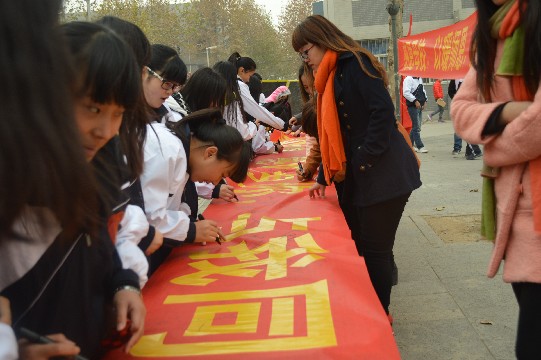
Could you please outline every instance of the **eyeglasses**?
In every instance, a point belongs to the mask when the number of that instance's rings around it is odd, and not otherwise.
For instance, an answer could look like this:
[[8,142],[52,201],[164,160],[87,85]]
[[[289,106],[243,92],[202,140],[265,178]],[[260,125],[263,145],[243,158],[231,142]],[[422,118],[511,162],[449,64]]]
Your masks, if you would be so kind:
[[307,60],[309,55],[308,56],[309,51],[316,45],[313,44],[312,46],[305,50],[301,52],[299,52],[299,57],[300,55],[301,60]]
[[165,90],[168,90],[172,89],[173,93],[175,93],[181,90],[182,86],[183,85],[176,84],[170,81],[168,81],[151,69],[147,66],[146,67],[146,68],[151,75],[162,81],[161,88]]

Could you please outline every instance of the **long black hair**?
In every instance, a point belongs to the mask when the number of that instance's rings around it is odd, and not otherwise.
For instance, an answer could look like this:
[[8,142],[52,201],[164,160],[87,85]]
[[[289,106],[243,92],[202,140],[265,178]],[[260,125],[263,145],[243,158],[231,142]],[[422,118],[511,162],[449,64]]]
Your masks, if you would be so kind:
[[175,49],[168,46],[160,44],[153,44],[151,47],[151,60],[149,67],[154,71],[160,73],[163,78],[167,80],[176,82],[182,85],[186,82],[187,76],[187,67]]
[[[477,72],[476,84],[486,99],[490,101],[490,93],[493,83],[493,76],[495,72],[494,65],[497,42],[491,35],[490,19],[499,8],[490,0],[476,0],[477,11],[477,24],[471,44],[470,60]],[[538,88],[541,76],[541,66],[539,61],[541,58],[541,28],[538,23],[541,19],[541,3],[537,1],[518,0],[520,10],[520,22],[524,29],[525,33],[525,39],[523,67],[523,75],[527,90],[531,94],[535,94]]]
[[[147,129],[145,125],[149,122],[153,115],[149,106],[145,99],[143,90],[141,91],[140,98],[137,102],[136,108],[124,115],[124,119],[120,129],[120,137],[122,149],[127,158],[127,162],[133,176],[136,177],[141,174],[143,166],[143,151],[146,134]],[[143,32],[137,25],[122,19],[112,16],[104,16],[96,22],[112,30],[122,38],[126,42],[133,52],[139,68],[141,70],[151,62],[151,46],[149,41]],[[130,123],[136,123],[135,130],[130,133],[127,124]]]
[[213,70],[219,73],[223,77],[226,82],[225,105],[231,105],[227,114],[229,116],[225,119],[228,125],[235,126],[237,119],[237,107],[235,103],[239,105],[240,107],[242,118],[244,123],[248,122],[244,113],[243,102],[242,104],[239,85],[237,79],[237,71],[234,65],[228,61],[219,61],[213,66]]
[[59,0],[44,1],[18,0],[19,1],[0,1],[0,71],[2,82],[0,89],[0,110],[2,114],[0,124],[0,241],[9,236],[16,236],[12,230],[15,220],[21,216],[26,206],[33,205],[48,207],[55,214],[67,234],[72,235],[87,224],[88,215],[97,213],[96,189],[91,170],[85,158],[74,116],[72,93],[69,88],[72,72],[64,41],[57,31],[57,18],[61,4]]
[[251,160],[251,146],[249,142],[245,142],[237,129],[231,126],[227,125],[219,108],[206,108],[191,113],[175,124],[172,124],[174,133],[182,139],[188,136],[185,132],[186,124],[188,124],[190,131],[189,137],[194,137],[203,142],[212,144],[217,147],[218,151],[216,155],[218,160],[224,160],[231,164],[236,165],[229,177],[234,181],[238,183],[242,182],[246,179],[249,164]]
[[225,102],[226,86],[226,81],[219,73],[208,67],[203,67],[194,72],[181,91],[181,94],[190,112],[192,112],[211,107],[220,107],[222,110]]
[[248,57],[243,57],[237,52],[233,52],[228,59],[229,63],[230,62],[234,65],[237,70],[241,67],[243,67],[245,71],[249,71],[256,70],[256,64],[254,60],[252,58]]

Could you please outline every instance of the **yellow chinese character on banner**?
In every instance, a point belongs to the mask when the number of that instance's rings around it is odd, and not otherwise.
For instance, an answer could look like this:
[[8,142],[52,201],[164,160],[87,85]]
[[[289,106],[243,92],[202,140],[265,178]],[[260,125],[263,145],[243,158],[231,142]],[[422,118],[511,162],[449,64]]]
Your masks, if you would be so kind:
[[[312,349],[336,346],[337,342],[331,310],[327,280],[321,280],[313,283],[273,289],[184,295],[168,295],[163,305],[172,306],[195,305],[189,325],[184,329],[175,329],[190,339],[183,343],[172,343],[166,340],[168,332],[157,333],[143,336],[130,351],[131,356],[144,357],[171,357],[233,354]],[[226,324],[217,324],[215,320],[224,314],[233,321]],[[244,341],[239,335],[253,335]],[[205,336],[215,336],[212,340],[205,341]],[[226,338],[232,335],[236,335],[234,340]],[[263,334],[254,339],[256,332]],[[222,336],[223,340],[216,340],[216,336]],[[194,337],[202,340],[193,343]]]
[[[250,249],[245,241],[227,247],[228,252],[222,252],[214,254],[204,251],[189,255],[191,260],[198,260],[189,264],[196,272],[175,278],[171,282],[178,285],[205,286],[215,281],[211,276],[217,274],[230,276],[245,277],[254,277],[265,270],[265,280],[270,280],[287,277],[288,259],[300,256],[300,258],[293,262],[289,267],[305,267],[322,258],[319,254],[328,252],[318,245],[310,234],[306,233],[293,239],[297,247],[287,249],[287,236],[270,238],[268,243]],[[308,221],[320,221],[319,217],[313,218],[273,219],[262,217],[258,225],[251,228],[246,228],[251,214],[240,214],[232,224],[231,233],[226,236],[226,240],[230,241],[241,236],[252,234],[267,232],[274,229],[277,221],[291,223],[291,230],[308,231]],[[237,263],[225,265],[221,264],[216,264],[210,261],[214,259],[232,259],[236,259]]]

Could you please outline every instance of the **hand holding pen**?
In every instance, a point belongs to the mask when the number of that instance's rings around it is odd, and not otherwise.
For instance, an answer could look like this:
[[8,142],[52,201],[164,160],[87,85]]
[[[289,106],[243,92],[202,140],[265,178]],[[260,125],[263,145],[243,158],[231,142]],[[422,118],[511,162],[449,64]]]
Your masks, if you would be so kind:
[[80,349],[76,344],[68,339],[62,334],[57,334],[44,336],[22,327],[18,330],[21,337],[19,352],[20,358],[49,358],[61,356],[70,357],[76,360],[88,360],[84,356],[79,355]]
[[219,244],[221,245],[221,241],[226,241],[221,231],[218,227],[216,222],[212,220],[206,220],[202,214],[198,214],[198,221],[195,223],[196,227],[196,242],[206,242],[207,239],[212,238]]

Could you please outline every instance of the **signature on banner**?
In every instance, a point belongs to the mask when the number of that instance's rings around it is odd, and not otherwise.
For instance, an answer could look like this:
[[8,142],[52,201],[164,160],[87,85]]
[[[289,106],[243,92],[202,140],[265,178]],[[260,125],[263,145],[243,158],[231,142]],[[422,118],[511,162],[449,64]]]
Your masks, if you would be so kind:
[[[331,309],[327,279],[313,280],[306,284],[251,290],[216,292],[211,289],[206,293],[166,295],[163,305],[172,307],[191,318],[181,330],[184,341],[171,342],[166,340],[168,333],[162,332],[143,336],[130,352],[133,356],[157,357],[225,354],[319,348],[337,345]],[[309,268],[315,262],[322,260],[328,251],[319,246],[308,230],[310,222],[321,221],[321,217],[274,219],[262,216],[254,227],[247,227],[252,214],[245,213],[238,215],[231,225],[231,233],[226,236],[225,252],[199,251],[189,254],[188,266],[195,271],[170,279],[171,284],[188,287],[206,287],[221,281],[230,281],[235,278],[254,278],[261,277],[261,281],[287,279],[289,269]],[[265,233],[274,230],[278,222],[288,224],[299,235],[269,237],[267,241],[250,247],[246,241],[230,242],[242,236]]]

